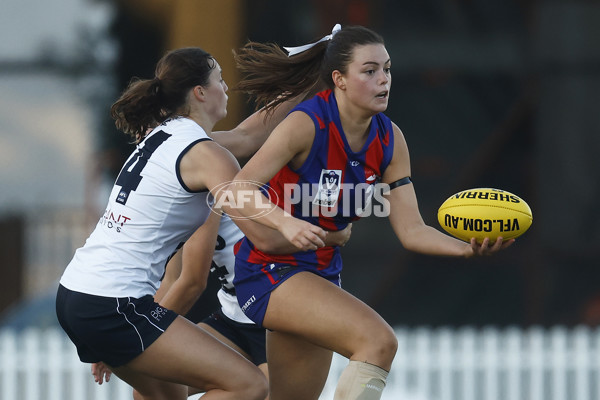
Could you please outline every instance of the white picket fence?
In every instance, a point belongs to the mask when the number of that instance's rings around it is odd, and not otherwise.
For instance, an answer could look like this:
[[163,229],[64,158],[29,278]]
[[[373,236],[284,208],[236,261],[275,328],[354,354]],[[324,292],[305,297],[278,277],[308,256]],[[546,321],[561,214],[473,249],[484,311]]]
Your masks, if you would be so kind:
[[[600,329],[555,327],[550,329],[535,328],[524,330],[514,328],[506,329],[396,329],[399,347],[382,400],[600,400]],[[79,362],[73,346],[59,329],[40,331],[31,329],[18,334],[9,330],[0,331],[0,400],[120,400],[132,398],[130,387],[115,377],[107,384],[99,386],[93,382],[89,365]],[[336,355],[321,399],[332,399],[336,381],[348,361]]]

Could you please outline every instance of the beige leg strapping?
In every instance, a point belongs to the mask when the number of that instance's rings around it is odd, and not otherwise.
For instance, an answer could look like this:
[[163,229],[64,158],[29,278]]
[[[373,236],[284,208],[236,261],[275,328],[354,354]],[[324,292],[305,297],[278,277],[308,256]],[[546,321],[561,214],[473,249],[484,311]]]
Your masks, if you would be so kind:
[[388,372],[377,366],[363,362],[351,360],[343,372],[338,382],[334,397],[334,400],[380,400],[385,385]]

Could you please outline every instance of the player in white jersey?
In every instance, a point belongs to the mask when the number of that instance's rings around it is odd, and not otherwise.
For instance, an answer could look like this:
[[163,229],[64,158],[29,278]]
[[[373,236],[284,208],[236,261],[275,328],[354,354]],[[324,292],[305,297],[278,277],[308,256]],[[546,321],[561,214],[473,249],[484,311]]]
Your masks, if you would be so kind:
[[[216,237],[220,216],[209,211],[208,191],[231,179],[240,168],[232,154],[207,137],[215,123],[226,116],[227,88],[216,60],[198,47],[170,51],[158,62],[155,79],[133,81],[110,110],[119,128],[132,135],[138,144],[117,178],[104,214],[83,247],[78,250],[62,276],[57,295],[56,305],[59,322],[76,346],[81,360],[90,363],[101,361],[143,396],[162,399],[187,399],[187,386],[197,387],[206,392],[205,399],[264,399],[268,390],[265,377],[253,364],[178,314],[185,314],[197,299],[202,278],[184,268],[180,277],[163,297],[159,306],[152,297],[159,285],[169,256],[196,231],[212,238]],[[212,257],[213,241],[207,241],[208,261]],[[147,135],[150,126],[157,126]]]

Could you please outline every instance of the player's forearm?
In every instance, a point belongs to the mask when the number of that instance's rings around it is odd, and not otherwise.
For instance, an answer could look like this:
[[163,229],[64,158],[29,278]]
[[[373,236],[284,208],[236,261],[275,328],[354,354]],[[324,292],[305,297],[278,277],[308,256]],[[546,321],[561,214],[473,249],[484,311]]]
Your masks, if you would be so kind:
[[405,249],[418,253],[435,256],[462,257],[467,257],[469,253],[470,244],[464,242],[445,234],[430,226],[423,224],[423,225],[404,231],[395,231]]
[[[234,218],[236,222],[246,220],[257,223],[269,228],[276,230],[280,229],[286,217],[291,217],[285,211],[271,202],[263,195],[254,182],[242,180],[235,180],[227,187],[227,193],[222,195],[217,201],[226,213],[232,216],[239,216],[239,218]],[[249,230],[250,235],[252,235],[252,225],[237,224],[242,231]]]
[[301,251],[301,249],[297,247],[287,240],[279,231],[252,221],[242,222],[245,228],[241,228],[244,233],[252,242],[256,248],[263,252],[273,254],[289,254]]
[[191,308],[206,288],[206,282],[196,282],[192,283],[188,282],[183,282],[179,278],[171,287],[170,289],[159,302],[160,305],[181,315],[185,315]]

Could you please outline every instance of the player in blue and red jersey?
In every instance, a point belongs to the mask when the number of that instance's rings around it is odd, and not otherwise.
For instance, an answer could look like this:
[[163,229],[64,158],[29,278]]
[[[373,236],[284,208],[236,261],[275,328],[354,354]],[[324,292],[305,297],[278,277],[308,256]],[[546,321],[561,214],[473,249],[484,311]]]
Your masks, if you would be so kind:
[[[287,208],[293,216],[303,219],[328,231],[337,231],[346,227],[350,222],[359,218],[358,214],[369,202],[373,187],[379,181],[382,174],[390,162],[393,154],[393,130],[391,121],[383,114],[377,114],[374,118],[374,123],[370,126],[366,142],[359,150],[353,151],[344,135],[337,111],[337,104],[332,89],[318,93],[314,98],[301,104],[292,111],[302,111],[312,119],[316,130],[313,144],[306,160],[300,168],[294,169],[286,164],[268,183],[268,193],[276,205],[283,209]],[[337,282],[342,266],[339,247],[322,247],[314,251],[296,253],[284,256],[262,253],[246,238],[240,242],[236,250],[238,259],[256,265],[268,264],[268,268],[260,268],[271,284],[277,284],[282,270],[287,271],[291,265],[318,271],[319,275]],[[360,185],[365,189],[356,195],[353,189]],[[252,305],[251,310],[265,311]],[[254,317],[262,322],[262,317]],[[255,271],[254,267],[250,265],[250,270]],[[292,190],[286,190],[285,185]]]
[[[328,375],[332,352],[337,352],[351,360],[338,381],[334,399],[380,400],[397,347],[394,331],[375,311],[340,287],[341,258],[338,247],[325,246],[323,241],[329,231],[339,230],[365,212],[373,203],[369,199],[377,194],[377,182],[388,188],[381,204],[388,204],[388,216],[395,233],[406,249],[426,254],[467,257],[494,253],[510,245],[512,241],[497,240],[492,246],[487,239],[480,245],[473,239],[469,245],[425,224],[420,214],[410,175],[409,153],[403,134],[383,113],[387,108],[391,84],[391,61],[381,36],[365,27],[335,27],[332,34],[313,44],[289,49],[287,54],[277,46],[250,42],[236,54],[239,69],[247,75],[237,87],[257,97],[257,103],[275,105],[287,97],[276,98],[282,92],[290,96],[306,89],[318,74],[329,89],[298,105],[275,130],[263,146],[238,174],[230,187],[234,199],[260,199],[260,194],[266,194],[271,202],[239,202],[234,204],[240,214],[279,231],[302,251],[286,255],[274,255],[263,252],[246,237],[237,244],[234,286],[242,309],[254,322],[267,328],[267,355],[270,379],[270,396],[271,400],[318,399]],[[261,188],[256,182],[268,183]]]

